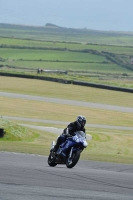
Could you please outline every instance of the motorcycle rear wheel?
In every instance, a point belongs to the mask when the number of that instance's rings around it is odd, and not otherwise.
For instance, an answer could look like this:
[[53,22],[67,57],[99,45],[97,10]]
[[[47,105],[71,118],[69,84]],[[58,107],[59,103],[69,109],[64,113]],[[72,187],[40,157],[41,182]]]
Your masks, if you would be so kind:
[[69,158],[67,159],[66,164],[67,168],[73,168],[77,163],[80,157],[80,151],[76,151],[78,152],[74,152],[72,155],[72,159],[70,161]]
[[48,158],[48,162],[49,166],[54,167],[58,164],[56,162],[55,164],[55,159],[51,154],[51,152]]

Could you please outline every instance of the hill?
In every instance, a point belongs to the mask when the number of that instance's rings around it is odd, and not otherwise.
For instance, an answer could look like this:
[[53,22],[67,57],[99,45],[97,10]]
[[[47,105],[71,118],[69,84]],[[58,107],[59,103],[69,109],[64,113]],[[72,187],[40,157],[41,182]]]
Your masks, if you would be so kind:
[[47,40],[70,42],[90,43],[97,44],[121,45],[126,46],[133,46],[133,32],[128,32],[108,31],[103,31],[86,29],[79,29],[60,27],[59,26],[49,23],[48,23],[44,26],[28,26],[24,25],[8,24],[0,23],[0,36],[5,37],[26,38],[30,39]]

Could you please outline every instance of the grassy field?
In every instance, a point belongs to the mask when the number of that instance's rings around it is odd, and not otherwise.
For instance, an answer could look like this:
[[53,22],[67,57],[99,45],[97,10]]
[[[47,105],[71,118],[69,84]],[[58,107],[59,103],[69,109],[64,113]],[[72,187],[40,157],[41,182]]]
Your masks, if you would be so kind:
[[67,42],[49,41],[41,41],[21,39],[9,38],[4,38],[0,37],[0,45],[6,45],[10,46],[11,45],[15,46],[32,47],[36,47],[40,48],[44,47],[51,48],[66,48],[71,50],[75,50],[80,49],[78,50],[90,49],[99,51],[103,51],[117,54],[132,55],[133,50],[133,46],[124,46],[102,45],[90,44],[78,43],[76,44]]
[[84,62],[93,62],[97,61],[98,62],[103,62],[108,60],[106,58],[101,56],[84,53],[73,52],[73,53],[66,51],[67,52],[61,51],[54,51],[48,50],[50,51],[42,50],[33,50],[31,49],[30,51],[25,49],[17,49],[5,48],[1,48],[0,50],[0,54],[2,58],[10,60],[17,60],[21,59],[26,60],[46,60],[55,61],[57,60],[62,61],[66,61],[73,62],[71,61]]
[[[130,58],[132,57],[133,47],[131,44],[126,43],[125,46],[121,43],[113,45],[107,42],[103,43],[98,43],[92,44],[91,41],[85,42],[79,41],[75,43],[71,41],[71,36],[74,34],[73,30],[69,30],[68,37],[68,41],[59,40],[56,38],[57,34],[62,35],[66,34],[67,29],[62,29],[62,31],[59,29],[54,29],[54,30],[49,27],[43,27],[37,28],[33,27],[30,29],[30,33],[36,35],[38,31],[44,31],[44,36],[51,32],[49,35],[50,39],[43,40],[38,36],[37,40],[29,39],[17,39],[15,35],[10,38],[0,37],[0,45],[2,45],[0,49],[0,71],[15,73],[23,73],[35,75],[38,68],[44,69],[59,70],[66,70],[68,75],[53,74],[49,74],[43,73],[42,76],[50,76],[58,78],[62,78],[72,80],[77,80],[96,83],[103,84],[112,85],[122,87],[133,88],[133,67],[130,63]],[[98,39],[104,36],[105,40],[110,38],[110,42],[114,38],[120,39],[124,37],[126,40],[130,38],[131,42],[131,33],[108,33],[93,31],[95,32],[79,30],[78,34],[88,34],[89,38]],[[25,30],[29,32],[29,27],[10,26],[14,34],[16,30],[20,32]],[[54,37],[51,36],[55,33]]]
[[[10,38],[0,38],[0,45],[7,45],[8,48],[0,48],[0,59],[1,57],[0,66],[1,66],[0,71],[15,73],[22,73],[36,75],[37,69],[40,68],[44,70],[46,69],[57,70],[63,70],[67,71],[67,75],[53,74],[49,74],[43,73],[42,76],[50,76],[58,78],[63,78],[69,80],[77,80],[96,83],[103,84],[112,85],[122,87],[133,88],[133,73],[132,66],[129,66],[130,56],[132,55],[132,51],[133,47],[122,46],[100,45],[91,44],[75,43],[58,42],[58,41],[53,42],[47,41],[39,41]],[[89,53],[81,52],[81,50],[87,50],[88,49]],[[48,48],[44,50],[40,49],[43,47]],[[14,47],[9,45],[16,45]],[[29,49],[30,47],[35,49]],[[27,48],[21,49],[23,47]]]
[[[115,64],[110,63],[106,64],[100,63],[84,63],[62,62],[52,62],[28,61],[7,61],[5,63],[4,61],[4,66],[5,65],[11,66],[10,65],[20,68],[23,67],[23,72],[24,70],[24,68],[30,70],[34,69],[37,70],[39,68],[46,70],[44,69],[49,69],[54,70],[52,69],[58,70],[62,70],[81,71],[98,72],[99,69],[99,67],[101,72],[118,73],[127,73],[131,72],[127,69],[122,68],[119,66]],[[0,64],[3,64],[1,61]]]
[[[95,134],[92,130],[91,134],[92,136],[92,140],[87,142],[89,143],[89,144],[87,148],[82,152],[81,159],[90,160],[104,161],[109,162],[124,163],[133,164],[133,151],[132,147],[133,143],[133,135],[131,134],[117,134],[119,133],[113,134],[111,132],[107,134],[95,132]],[[13,123],[6,120],[4,120],[0,119],[0,126],[3,126],[5,129],[6,134],[5,134],[4,138],[0,138],[0,151],[9,151],[14,152],[29,153],[33,154],[46,155],[48,156],[51,143],[52,140],[56,140],[56,134],[53,134],[46,132],[39,131],[23,127],[13,122]]]
[[[0,106],[1,116],[5,115],[10,116],[25,117],[52,120],[65,121],[67,122],[74,121],[77,115],[82,114],[86,116],[88,124],[95,124],[133,127],[133,113],[128,113],[112,111],[102,109],[98,109],[76,106],[67,105],[26,100],[3,97],[0,97]],[[69,99],[92,102],[133,107],[133,98],[132,94],[120,92],[104,90],[92,88],[48,82],[44,81],[5,77],[0,77],[0,91],[28,94]],[[133,163],[133,152],[132,148],[133,140],[133,135],[132,131],[118,130],[86,127],[87,133],[92,135],[92,139],[89,143],[88,148],[83,153],[81,157],[82,159],[126,163]],[[18,123],[24,123],[45,126],[50,126],[60,128],[64,128],[63,125],[27,122],[23,121],[4,120],[0,117],[0,126],[4,127],[7,133],[4,138],[0,138],[0,151],[9,151],[31,153],[43,155],[48,155],[51,141],[56,139],[58,135],[31,129],[25,127],[21,127]]]

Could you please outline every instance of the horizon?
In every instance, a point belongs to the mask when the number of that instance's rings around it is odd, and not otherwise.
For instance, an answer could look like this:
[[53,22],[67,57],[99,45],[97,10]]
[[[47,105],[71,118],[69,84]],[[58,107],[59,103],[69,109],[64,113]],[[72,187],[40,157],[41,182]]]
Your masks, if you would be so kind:
[[133,32],[133,28],[132,24],[133,18],[132,12],[133,2],[132,0],[96,0],[82,0],[82,2],[79,0],[37,0],[39,1],[32,0],[28,0],[24,2],[20,0],[1,0],[0,5],[0,23],[12,24],[30,26],[43,26],[47,23],[55,24],[60,27],[79,29],[83,29],[104,31],[108,31]]
[[122,33],[133,33],[133,31],[126,31],[112,30],[101,30],[95,29],[81,28],[75,28],[71,27],[71,28],[63,26],[61,26],[54,24],[50,23],[46,23],[44,26],[38,25],[23,24],[19,24],[9,23],[1,23],[0,21],[0,24],[7,25],[20,26],[33,27],[40,28],[38,27],[45,28],[47,24],[51,24],[52,27],[52,25],[58,28],[72,29],[79,30],[86,30],[90,31],[88,30],[92,31],[105,32],[114,32],[119,33],[117,32]]

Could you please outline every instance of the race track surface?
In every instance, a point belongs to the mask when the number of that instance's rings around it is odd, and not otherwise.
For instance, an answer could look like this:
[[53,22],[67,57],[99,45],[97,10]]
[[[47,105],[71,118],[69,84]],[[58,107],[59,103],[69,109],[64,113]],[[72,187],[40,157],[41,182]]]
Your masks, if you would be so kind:
[[[36,101],[50,102],[60,104],[65,104],[77,106],[88,107],[93,108],[97,108],[102,109],[115,111],[126,112],[133,113],[133,108],[128,107],[116,106],[109,105],[105,104],[101,104],[88,102],[76,101],[72,100],[68,100],[56,98],[51,98],[39,96],[35,96],[31,95],[20,94],[5,92],[0,92],[0,96],[2,96],[10,98],[17,98]],[[64,122],[51,120],[47,120],[35,119],[21,117],[7,116],[0,116],[6,119],[22,120],[26,121],[37,122],[49,123],[54,124],[61,124],[66,125],[71,122]],[[103,128],[107,129],[124,130],[133,130],[133,127],[127,127],[121,126],[123,127],[117,126],[102,125],[98,124],[86,124],[86,127]]]
[[[58,165],[55,167],[49,167],[47,163],[47,157],[43,156],[35,155],[12,153],[4,152],[0,152],[0,200],[70,200],[76,199],[83,200],[133,200],[133,165],[108,163],[90,161],[86,161],[80,160],[76,166],[72,169],[67,169],[65,165]],[[115,106],[85,102],[75,101],[53,98],[41,97],[29,95],[17,94],[12,93],[0,92],[0,96],[4,96],[12,98],[18,98],[41,101],[52,102],[62,104],[66,104],[111,110],[133,113],[133,108]],[[121,127],[109,126],[113,129],[133,130],[133,127]],[[64,124],[69,124],[66,122],[50,121],[47,123]],[[93,125],[87,124],[87,126],[101,127],[110,128],[106,125]],[[23,118],[23,120],[31,121],[35,120],[37,121],[39,119],[31,119]],[[12,118],[14,117],[3,116],[1,117],[6,118]],[[51,129],[56,133],[57,129]],[[18,120],[22,120],[20,117]]]
[[[1,116],[1,118],[6,119],[16,120],[21,121],[36,122],[39,122],[53,124],[63,125],[67,126],[70,122],[57,121],[53,120],[47,120],[32,118],[21,117],[5,116]],[[86,127],[102,128],[107,129],[123,130],[129,130],[133,131],[133,127],[117,126],[104,125],[94,124],[86,124]],[[44,130],[44,127],[45,126],[35,126],[31,125],[33,127],[31,128],[36,128],[40,130]],[[56,130],[52,130],[52,132],[56,133]],[[58,129],[59,131],[59,132],[63,129]],[[47,126],[46,128],[45,130],[47,130]],[[30,125],[28,126],[30,127]],[[55,127],[54,129],[56,129]]]
[[84,161],[80,160],[78,164],[72,169],[68,169],[65,165],[58,165],[55,167],[49,167],[47,163],[47,157],[43,156],[24,154],[11,153],[5,152],[0,152],[0,200],[70,200],[76,199],[83,200],[133,200],[133,165],[129,165],[108,163],[97,162],[89,161]]
[[0,92],[0,96],[8,97],[13,98],[19,98],[23,99],[32,100],[48,102],[56,103],[61,104],[65,104],[77,106],[89,107],[94,108],[98,108],[108,110],[112,110],[116,111],[125,112],[133,113],[133,108],[128,107],[116,106],[104,104],[93,103],[89,102],[78,101],[62,99],[57,98],[53,98],[38,96],[29,95],[21,94],[12,93],[4,92]]

